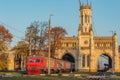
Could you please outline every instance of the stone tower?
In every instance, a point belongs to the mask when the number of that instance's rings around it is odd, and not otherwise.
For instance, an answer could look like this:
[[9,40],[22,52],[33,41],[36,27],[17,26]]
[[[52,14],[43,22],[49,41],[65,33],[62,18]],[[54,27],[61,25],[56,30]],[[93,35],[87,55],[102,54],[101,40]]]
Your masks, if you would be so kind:
[[79,62],[80,60],[78,67],[79,69],[77,70],[89,70],[90,65],[90,61],[89,63],[90,59],[90,54],[92,50],[90,49],[92,49],[91,44],[92,42],[93,44],[93,38],[94,34],[93,36],[92,21],[92,7],[90,2],[89,4],[87,0],[87,3],[82,2],[81,4],[80,2],[80,22],[78,30],[78,38],[79,42],[78,40],[79,44]]
[[[92,27],[92,8],[91,1],[86,0],[86,3],[84,3],[84,0],[81,2],[80,3],[80,23],[78,29],[78,35],[76,36],[69,37],[65,37],[59,40],[60,48],[56,50],[56,58],[67,60],[71,62],[75,63],[75,70],[78,71],[95,72],[99,71],[101,69],[97,66],[101,66],[101,64],[99,64],[99,59],[102,55],[103,56],[107,57],[107,62],[108,60],[107,66],[109,68],[105,71],[120,72],[120,62],[119,64],[120,58],[119,59],[120,55],[118,52],[118,45],[117,36],[115,32],[112,36],[94,36],[94,32]],[[104,65],[102,66],[104,66],[103,70],[104,70],[106,66]]]
[[113,36],[94,36],[94,33],[92,27],[92,8],[91,1],[89,4],[88,0],[87,1],[85,4],[84,1],[84,0],[83,1],[81,4],[80,2],[80,22],[78,30],[78,36],[79,50],[78,65],[77,67],[79,71],[87,71],[94,72],[98,71],[98,58],[102,55],[104,55],[110,58],[108,59],[109,63],[109,70],[111,70],[113,72],[119,72],[120,70],[118,67],[120,66],[119,63],[118,45],[118,43],[116,33],[113,34]]

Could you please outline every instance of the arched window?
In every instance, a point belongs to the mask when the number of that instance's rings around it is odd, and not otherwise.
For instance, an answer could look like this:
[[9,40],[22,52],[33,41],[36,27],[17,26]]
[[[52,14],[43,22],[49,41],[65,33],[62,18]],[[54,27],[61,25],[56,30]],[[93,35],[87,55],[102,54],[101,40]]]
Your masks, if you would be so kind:
[[90,16],[88,16],[88,23],[90,23]]
[[87,55],[87,66],[90,66],[90,55]]
[[83,14],[81,17],[81,24],[83,24]]
[[87,28],[85,28],[85,32],[87,32]]
[[82,62],[83,67],[85,67],[85,53],[82,58],[83,61]]
[[68,47],[68,43],[66,43],[66,47]]
[[88,19],[86,14],[85,17],[85,23],[87,23]]

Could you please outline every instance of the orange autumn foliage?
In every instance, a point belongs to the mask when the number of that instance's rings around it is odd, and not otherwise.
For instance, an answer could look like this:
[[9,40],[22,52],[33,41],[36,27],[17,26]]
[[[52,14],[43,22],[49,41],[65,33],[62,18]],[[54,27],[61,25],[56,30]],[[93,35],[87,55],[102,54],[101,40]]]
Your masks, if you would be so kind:
[[10,30],[8,30],[2,25],[0,25],[0,39],[2,39],[6,41],[11,42],[13,37],[11,33],[8,31]]

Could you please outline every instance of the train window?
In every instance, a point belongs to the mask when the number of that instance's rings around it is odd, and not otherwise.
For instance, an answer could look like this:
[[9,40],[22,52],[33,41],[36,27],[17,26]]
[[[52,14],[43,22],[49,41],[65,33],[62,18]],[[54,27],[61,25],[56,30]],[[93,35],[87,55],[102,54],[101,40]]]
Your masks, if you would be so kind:
[[28,62],[33,62],[33,60],[29,59]]
[[38,60],[37,58],[35,62],[40,62],[39,58]]

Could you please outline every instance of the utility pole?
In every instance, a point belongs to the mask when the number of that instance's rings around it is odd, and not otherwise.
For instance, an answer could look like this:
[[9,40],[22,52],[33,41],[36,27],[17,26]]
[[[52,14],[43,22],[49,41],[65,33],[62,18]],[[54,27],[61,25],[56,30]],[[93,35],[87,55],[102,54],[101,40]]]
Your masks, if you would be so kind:
[[51,71],[50,67],[50,63],[51,51],[51,46],[50,33],[51,21],[51,16],[54,16],[52,15],[49,16],[48,27],[48,75],[50,75],[50,69]]
[[37,52],[37,45],[36,47],[37,41],[37,36],[38,30],[38,26],[36,24],[35,31],[35,41],[34,50],[35,52],[34,53],[36,56]]
[[29,38],[29,57],[31,54],[31,50],[32,42],[32,38],[31,37],[32,31],[30,29]]

